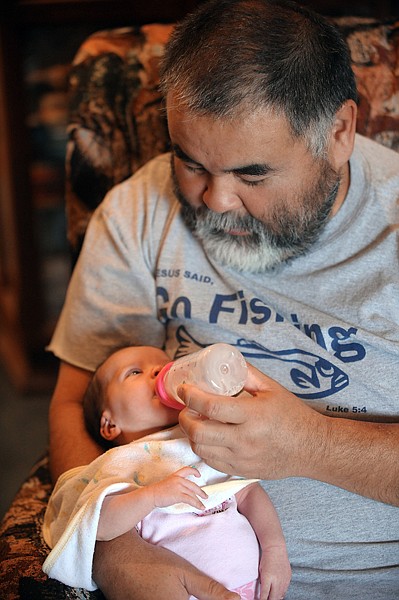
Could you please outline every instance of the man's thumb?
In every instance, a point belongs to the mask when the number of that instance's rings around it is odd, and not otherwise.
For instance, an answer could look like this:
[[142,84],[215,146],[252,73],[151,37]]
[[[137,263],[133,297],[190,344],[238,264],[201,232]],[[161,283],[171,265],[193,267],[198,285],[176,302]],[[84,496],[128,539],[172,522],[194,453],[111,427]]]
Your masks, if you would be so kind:
[[250,393],[253,393],[259,391],[267,391],[272,389],[275,383],[275,381],[260,371],[252,365],[248,363],[248,372],[246,381],[244,387],[244,389]]
[[230,591],[221,584],[214,580],[200,573],[186,572],[185,575],[185,586],[188,592],[200,600],[240,600],[240,595]]

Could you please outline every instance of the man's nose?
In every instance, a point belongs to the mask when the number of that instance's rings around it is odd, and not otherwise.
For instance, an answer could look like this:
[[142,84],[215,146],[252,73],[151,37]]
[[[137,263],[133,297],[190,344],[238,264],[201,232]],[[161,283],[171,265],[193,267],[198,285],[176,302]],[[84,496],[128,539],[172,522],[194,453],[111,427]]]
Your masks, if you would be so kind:
[[214,212],[221,213],[240,209],[242,206],[242,202],[234,187],[231,182],[227,181],[227,177],[209,177],[206,187],[203,193],[202,200],[207,207]]

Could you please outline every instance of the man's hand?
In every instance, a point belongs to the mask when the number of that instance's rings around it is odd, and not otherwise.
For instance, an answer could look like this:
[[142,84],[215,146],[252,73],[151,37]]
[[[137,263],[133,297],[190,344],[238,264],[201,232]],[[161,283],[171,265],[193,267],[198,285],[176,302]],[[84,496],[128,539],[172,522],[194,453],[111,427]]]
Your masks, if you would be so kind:
[[232,398],[210,394],[188,385],[181,386],[178,391],[187,408],[180,412],[179,423],[190,440],[193,451],[200,456],[212,467],[226,473],[269,480],[291,477],[306,477],[332,484],[358,494],[399,507],[399,424],[371,422],[355,419],[330,417],[318,412],[266,375],[250,365],[245,390],[251,395]]
[[[319,445],[318,429],[324,428],[324,418],[279,384],[248,364],[249,370],[245,389],[251,396],[226,397],[214,395],[204,392],[193,386],[184,385],[178,390],[188,408],[183,410],[179,416],[180,425],[189,438],[194,452],[200,456],[212,467],[226,473],[254,478],[275,479],[298,475],[306,475],[304,469],[315,454],[320,454],[323,450]],[[308,454],[304,465],[304,450]]]
[[93,578],[108,600],[153,600],[157,598],[164,600],[187,600],[191,594],[201,600],[239,600],[239,595],[229,591],[223,586],[202,573],[185,560],[173,553],[158,546],[154,546],[147,543],[134,532],[130,532],[109,542],[97,542],[93,565]]

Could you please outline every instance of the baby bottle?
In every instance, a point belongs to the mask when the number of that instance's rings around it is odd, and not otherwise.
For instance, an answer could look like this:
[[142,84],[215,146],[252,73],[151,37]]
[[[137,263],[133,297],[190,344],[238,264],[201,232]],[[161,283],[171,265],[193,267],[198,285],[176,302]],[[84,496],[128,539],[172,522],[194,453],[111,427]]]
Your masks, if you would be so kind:
[[231,396],[236,394],[242,389],[247,377],[247,367],[245,359],[239,350],[227,343],[216,343],[194,353],[182,357],[165,365],[158,375],[155,384],[155,392],[164,405],[180,410],[185,406],[177,394],[177,389],[180,384],[187,383],[193,384],[203,390],[216,394]]

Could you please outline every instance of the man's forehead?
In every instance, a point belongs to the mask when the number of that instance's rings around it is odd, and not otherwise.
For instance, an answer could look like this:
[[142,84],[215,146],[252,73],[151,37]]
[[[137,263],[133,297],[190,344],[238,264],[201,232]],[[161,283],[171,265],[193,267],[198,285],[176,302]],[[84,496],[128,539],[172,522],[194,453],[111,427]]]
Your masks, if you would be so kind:
[[190,120],[186,120],[184,115],[172,108],[169,114],[169,130],[172,149],[176,157],[195,166],[203,167],[210,172],[219,173],[233,173],[239,176],[265,176],[278,169],[288,160],[299,140],[293,139],[285,120],[277,119],[274,115],[260,114],[256,117],[252,116],[235,121],[223,121],[205,115],[191,116]]
[[286,118],[266,109],[256,111],[251,114],[249,110],[235,119],[217,118],[211,115],[187,113],[181,106],[170,103],[168,107],[168,121],[170,137],[175,154],[180,158],[201,164],[204,159],[204,155],[214,159],[218,156],[223,159],[230,154],[233,160],[224,166],[228,168],[246,168],[250,165],[259,165],[261,170],[274,162],[274,158],[281,148],[286,152],[301,141],[294,139]]
[[232,125],[234,126],[243,122],[255,123],[273,121],[280,121],[288,127],[288,122],[287,117],[283,110],[269,105],[268,104],[255,106],[250,100],[244,100],[233,109],[231,109],[225,114],[220,114],[216,112],[212,112],[212,109],[206,110],[199,110],[193,109],[179,97],[178,93],[170,91],[165,98],[166,113],[168,117],[172,113],[178,115],[180,120],[188,125],[200,119],[205,119],[213,121],[222,127]]

